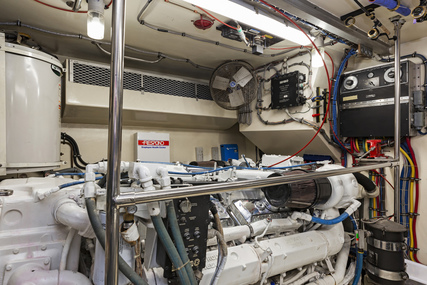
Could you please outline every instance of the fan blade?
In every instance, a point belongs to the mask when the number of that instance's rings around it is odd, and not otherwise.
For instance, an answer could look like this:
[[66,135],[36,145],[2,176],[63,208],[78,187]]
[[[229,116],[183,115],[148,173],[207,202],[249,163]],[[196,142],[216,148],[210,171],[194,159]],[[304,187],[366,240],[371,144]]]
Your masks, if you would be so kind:
[[229,80],[230,79],[219,76],[216,76],[213,82],[212,87],[216,89],[222,90],[226,91],[229,85]]
[[236,90],[234,90],[234,92],[229,94],[229,99],[231,107],[237,107],[242,105],[246,103],[245,102],[242,90],[240,89]]
[[237,73],[233,75],[234,80],[235,78],[236,83],[242,87],[243,87],[253,78],[251,72],[244,67],[241,67]]

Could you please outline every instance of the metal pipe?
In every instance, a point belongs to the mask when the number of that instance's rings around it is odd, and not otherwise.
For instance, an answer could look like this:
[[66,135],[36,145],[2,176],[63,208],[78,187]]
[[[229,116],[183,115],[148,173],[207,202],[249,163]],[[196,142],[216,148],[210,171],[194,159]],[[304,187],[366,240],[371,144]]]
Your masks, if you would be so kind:
[[394,25],[395,37],[395,45],[394,56],[395,60],[394,64],[395,74],[395,90],[394,88],[395,96],[395,107],[394,112],[395,116],[394,125],[394,157],[397,163],[394,167],[394,221],[399,222],[400,216],[401,215],[400,210],[400,153],[401,117],[401,109],[400,98],[401,94],[400,63],[400,30],[402,26],[405,21],[399,16],[397,16],[390,19]]
[[144,192],[134,192],[121,194],[115,198],[115,202],[118,207],[121,207],[150,202],[189,197],[241,190],[253,188],[272,186],[283,184],[303,181],[309,179],[320,178],[369,170],[387,167],[391,167],[395,166],[396,162],[389,162],[385,163],[375,164],[350,168],[334,169],[336,170],[312,172],[301,174],[274,177],[263,179],[240,181],[225,183],[204,185],[181,188]]
[[114,202],[114,198],[120,194],[120,173],[122,138],[122,121],[123,99],[123,81],[124,59],[125,11],[125,0],[113,0],[112,15],[112,39],[111,74],[109,112],[108,147],[108,156],[106,208],[106,230],[105,261],[105,284],[115,285],[118,281],[119,238],[119,209]]

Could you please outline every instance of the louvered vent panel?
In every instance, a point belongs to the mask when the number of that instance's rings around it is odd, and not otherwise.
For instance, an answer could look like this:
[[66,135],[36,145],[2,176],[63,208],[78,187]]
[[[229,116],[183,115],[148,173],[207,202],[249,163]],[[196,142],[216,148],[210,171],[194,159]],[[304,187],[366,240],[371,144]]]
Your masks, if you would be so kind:
[[[197,98],[207,100],[213,100],[210,94],[209,86],[206,85],[160,77],[148,75],[143,75],[139,73],[125,71],[124,76],[124,89],[129,90],[140,91],[144,90],[146,92],[191,98]],[[104,67],[72,61],[72,82],[82,84],[98,86],[109,87],[110,83],[110,69]]]

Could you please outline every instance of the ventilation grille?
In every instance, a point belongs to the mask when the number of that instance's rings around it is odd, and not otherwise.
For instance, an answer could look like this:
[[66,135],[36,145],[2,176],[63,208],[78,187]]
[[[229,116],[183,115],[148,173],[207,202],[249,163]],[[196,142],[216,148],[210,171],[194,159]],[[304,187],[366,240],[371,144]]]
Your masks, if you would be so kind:
[[[124,71],[124,90],[142,91],[158,94],[162,94],[182,97],[203,99],[206,100],[213,100],[210,94],[209,86],[206,85],[160,77],[149,75],[144,75],[140,73],[130,72]],[[110,69],[103,67],[71,61],[71,82],[82,84],[106,87],[110,87]]]

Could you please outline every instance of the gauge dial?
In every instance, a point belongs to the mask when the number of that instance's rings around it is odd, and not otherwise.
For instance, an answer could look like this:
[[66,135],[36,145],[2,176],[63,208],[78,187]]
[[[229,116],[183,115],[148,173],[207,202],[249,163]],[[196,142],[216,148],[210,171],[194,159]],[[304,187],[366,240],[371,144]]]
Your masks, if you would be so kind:
[[357,77],[353,76],[351,76],[347,77],[344,81],[344,88],[348,90],[352,90],[353,89],[357,86],[358,82],[358,81]]
[[[394,67],[390,67],[392,68],[387,69],[384,74],[384,80],[389,83],[394,83],[395,81],[395,71]],[[403,74],[401,69],[400,71],[400,78],[401,78]]]

